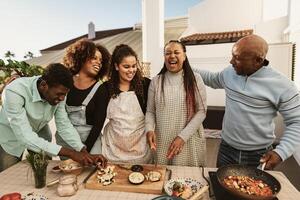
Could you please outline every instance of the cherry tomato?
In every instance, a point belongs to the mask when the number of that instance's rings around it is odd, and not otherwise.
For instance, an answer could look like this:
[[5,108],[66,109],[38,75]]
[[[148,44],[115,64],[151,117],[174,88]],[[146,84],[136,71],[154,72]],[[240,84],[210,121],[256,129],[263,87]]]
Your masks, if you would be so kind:
[[0,200],[21,200],[21,194],[16,192],[15,193],[11,193],[4,195],[0,198]]

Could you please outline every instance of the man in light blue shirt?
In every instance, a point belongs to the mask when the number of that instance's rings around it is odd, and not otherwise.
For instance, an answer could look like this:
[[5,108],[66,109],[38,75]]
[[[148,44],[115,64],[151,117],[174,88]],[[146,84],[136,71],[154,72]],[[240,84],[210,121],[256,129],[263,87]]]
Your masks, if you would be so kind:
[[[90,155],[86,150],[76,130],[69,121],[65,108],[65,97],[69,90],[73,85],[73,81],[72,76],[68,69],[62,64],[56,63],[48,66],[44,74],[41,76],[18,78],[6,86],[2,94],[2,106],[0,112],[0,172],[19,161],[24,150],[27,149],[37,152],[44,151],[51,155],[58,155],[68,157],[84,165],[94,164],[100,161],[104,166],[107,160],[101,155]],[[69,149],[53,143],[51,143],[51,134],[47,123],[54,117],[58,134],[74,149]]]
[[[271,67],[265,58],[268,50],[268,45],[264,39],[256,35],[251,35],[242,38],[234,44],[232,51],[232,58],[230,62],[232,65],[217,73],[214,73],[202,70],[196,70],[194,71],[200,73],[205,84],[213,88],[224,88],[226,95],[226,103],[222,131],[222,139],[217,160],[217,167],[229,164],[243,164],[257,166],[261,162],[266,162],[266,169],[272,169],[282,161],[292,155],[295,150],[300,144],[300,99],[298,90],[292,81]],[[273,149],[272,144],[275,138],[274,131],[275,126],[273,120],[278,112],[282,115],[286,126],[282,137],[279,144]]]

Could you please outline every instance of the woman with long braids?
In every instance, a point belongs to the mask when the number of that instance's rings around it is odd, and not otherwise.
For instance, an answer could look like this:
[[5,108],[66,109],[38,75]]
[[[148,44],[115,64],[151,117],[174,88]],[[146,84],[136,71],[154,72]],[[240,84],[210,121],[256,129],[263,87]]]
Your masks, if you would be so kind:
[[[102,154],[110,161],[134,163],[140,163],[138,164],[149,163],[151,160],[151,155],[144,130],[145,126],[145,116],[147,101],[147,93],[150,82],[150,80],[142,77],[137,56],[133,49],[127,45],[123,44],[116,46],[112,54],[110,69],[110,75],[109,80],[101,85],[100,89],[102,97],[102,104],[104,108],[98,115],[105,118],[106,117],[108,121],[103,130],[102,143]],[[101,127],[104,126],[102,122]]]
[[152,149],[157,150],[158,164],[165,164],[191,166],[201,166],[205,165],[205,161],[206,145],[202,123],[206,115],[206,95],[204,83],[199,75],[194,75],[186,55],[186,49],[183,43],[171,39],[166,45],[164,49],[164,66],[156,77],[153,78],[149,87],[145,129],[150,147]]

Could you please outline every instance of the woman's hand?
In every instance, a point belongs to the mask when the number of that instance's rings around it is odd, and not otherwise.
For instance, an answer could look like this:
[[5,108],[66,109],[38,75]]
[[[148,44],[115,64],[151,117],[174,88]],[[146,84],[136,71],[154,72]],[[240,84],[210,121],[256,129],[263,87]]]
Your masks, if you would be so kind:
[[185,143],[185,142],[181,137],[177,136],[175,138],[169,147],[167,154],[167,157],[168,159],[172,159],[181,152]]
[[156,150],[156,133],[153,131],[149,131],[146,133],[147,137],[147,138],[150,148]]

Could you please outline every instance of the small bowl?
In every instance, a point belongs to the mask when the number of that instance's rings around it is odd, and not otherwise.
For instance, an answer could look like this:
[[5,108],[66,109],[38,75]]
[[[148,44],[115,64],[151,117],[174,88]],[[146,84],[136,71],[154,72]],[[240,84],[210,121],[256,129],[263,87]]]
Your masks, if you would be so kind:
[[145,177],[142,173],[138,172],[133,172],[129,174],[128,179],[131,184],[138,185],[143,183],[145,179]]
[[78,162],[71,160],[73,159],[67,159],[69,160],[62,161],[59,165],[59,169],[65,173],[70,173],[76,175],[82,174],[81,173],[83,168]]
[[57,165],[58,166],[54,166],[51,170],[52,172],[57,173],[61,172],[61,170],[59,166]]
[[135,172],[139,172],[143,171],[143,166],[139,165],[132,165],[131,170],[131,171]]

